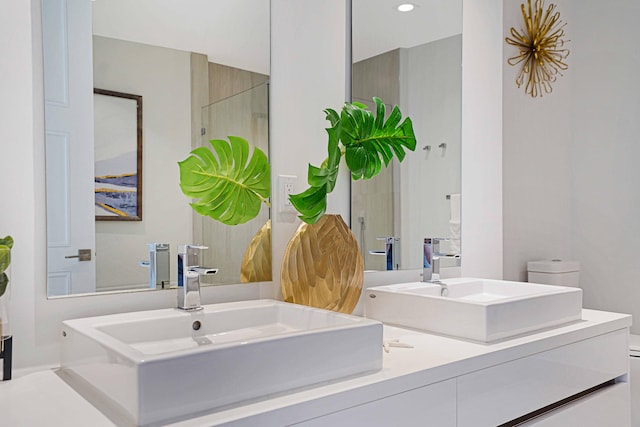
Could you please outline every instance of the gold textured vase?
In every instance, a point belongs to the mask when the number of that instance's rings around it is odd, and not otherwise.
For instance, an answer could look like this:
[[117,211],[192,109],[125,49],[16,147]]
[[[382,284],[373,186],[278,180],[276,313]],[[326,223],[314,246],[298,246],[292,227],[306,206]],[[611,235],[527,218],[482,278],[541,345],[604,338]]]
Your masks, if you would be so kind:
[[271,237],[271,219],[268,219],[252,239],[244,254],[241,266],[241,275],[240,279],[242,283],[253,282],[272,281],[272,275]]
[[352,313],[359,299],[364,281],[364,263],[357,241],[340,215],[326,214],[315,224],[301,224],[286,248],[281,269],[281,288],[285,301],[345,313]]

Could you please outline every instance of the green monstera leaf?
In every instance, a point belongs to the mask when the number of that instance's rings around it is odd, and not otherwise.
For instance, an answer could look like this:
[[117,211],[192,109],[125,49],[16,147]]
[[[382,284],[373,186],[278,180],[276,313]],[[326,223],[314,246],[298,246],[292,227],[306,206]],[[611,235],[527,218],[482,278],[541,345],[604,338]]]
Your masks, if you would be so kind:
[[201,215],[210,217],[227,225],[235,225],[244,223],[258,216],[262,202],[269,206],[270,188],[270,165],[264,152],[256,147],[249,160],[250,145],[245,139],[229,135],[229,141],[215,139],[210,141],[211,148],[201,147],[194,149],[189,157],[178,163],[180,170],[180,186],[183,193],[188,197],[195,199],[191,204],[192,208]]
[[395,106],[385,121],[386,110],[384,103],[378,98],[373,98],[376,105],[376,116],[362,103],[346,103],[339,114],[331,109],[325,110],[327,120],[332,124],[327,130],[329,138],[327,159],[318,167],[309,164],[307,181],[310,187],[303,192],[289,197],[292,204],[300,213],[299,218],[310,224],[315,224],[326,211],[327,194],[333,191],[337,179],[341,155],[345,155],[346,164],[350,171],[353,179],[370,179],[380,172],[384,163],[385,168],[395,156],[401,163],[404,159],[407,151],[415,151],[416,139],[411,119],[407,117],[403,120],[399,108]]
[[5,271],[9,266],[11,261],[11,250],[13,246],[14,242],[11,236],[7,236],[4,238],[0,238],[0,297],[5,294],[9,281],[9,279]]
[[404,159],[406,154],[405,150],[415,151],[416,141],[411,119],[407,118],[401,123],[402,114],[396,105],[385,122],[384,118],[386,113],[384,104],[379,98],[373,98],[377,108],[376,117],[364,106],[357,104],[346,105],[342,110],[341,119],[342,125],[341,140],[345,147],[345,157],[346,163],[352,174],[353,179],[370,179],[381,171],[383,162],[386,168],[395,155],[401,163]]
[[6,273],[5,274],[4,272],[0,274],[0,297],[1,297],[5,294],[7,287],[9,283],[9,279]]

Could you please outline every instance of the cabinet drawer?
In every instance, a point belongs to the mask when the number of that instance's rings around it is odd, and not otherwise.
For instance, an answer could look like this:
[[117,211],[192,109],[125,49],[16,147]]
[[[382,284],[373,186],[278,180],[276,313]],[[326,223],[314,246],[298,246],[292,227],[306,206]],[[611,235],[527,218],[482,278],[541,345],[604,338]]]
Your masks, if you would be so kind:
[[442,382],[412,390],[375,401],[295,424],[295,427],[351,427],[355,426],[382,427],[398,426],[407,427],[423,427],[427,426],[442,427],[456,427],[456,387],[455,378]]
[[628,367],[628,330],[624,329],[495,366],[458,377],[458,427],[488,427],[502,424],[569,397],[627,373]]
[[607,426],[630,427],[629,387],[627,383],[618,383],[577,400],[525,423],[519,425],[518,427],[598,427]]

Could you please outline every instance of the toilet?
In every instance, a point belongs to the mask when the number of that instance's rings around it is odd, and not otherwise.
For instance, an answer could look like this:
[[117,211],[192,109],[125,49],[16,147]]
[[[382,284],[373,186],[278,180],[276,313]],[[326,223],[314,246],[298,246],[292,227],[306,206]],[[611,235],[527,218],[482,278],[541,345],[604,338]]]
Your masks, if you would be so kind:
[[[528,277],[528,282],[533,283],[558,285],[563,286],[579,287],[579,278],[580,266],[579,262],[573,261],[567,261],[556,259],[548,260],[532,261],[527,263]],[[640,335],[630,335],[629,343],[630,375],[631,403],[631,427],[640,427]]]
[[533,283],[547,284],[563,286],[579,287],[579,281],[580,263],[576,261],[569,261],[557,259],[532,261],[527,263],[528,277],[528,282]]

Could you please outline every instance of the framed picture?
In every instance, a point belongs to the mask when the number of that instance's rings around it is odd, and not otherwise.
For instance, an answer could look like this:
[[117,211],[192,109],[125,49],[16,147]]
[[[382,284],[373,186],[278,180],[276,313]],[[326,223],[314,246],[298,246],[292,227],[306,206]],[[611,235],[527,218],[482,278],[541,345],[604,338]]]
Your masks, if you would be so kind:
[[142,221],[142,96],[100,89],[94,89],[95,194],[95,220],[112,221]]

